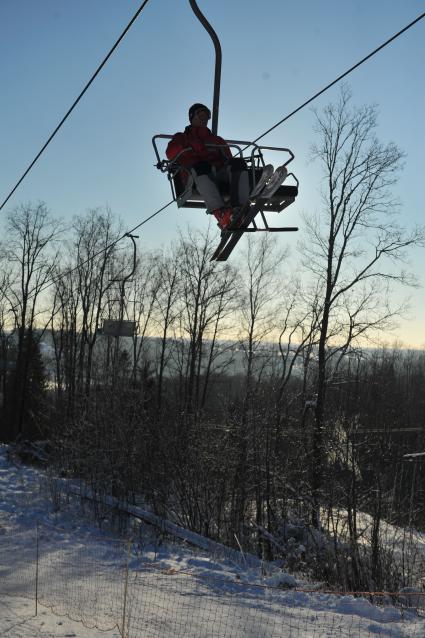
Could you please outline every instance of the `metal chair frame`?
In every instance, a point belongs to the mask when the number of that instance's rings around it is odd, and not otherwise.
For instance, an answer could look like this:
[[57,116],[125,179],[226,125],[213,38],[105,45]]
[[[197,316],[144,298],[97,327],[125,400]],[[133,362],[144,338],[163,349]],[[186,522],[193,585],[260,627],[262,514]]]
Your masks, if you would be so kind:
[[[179,163],[179,159],[189,148],[184,149],[172,160],[162,159],[158,147],[157,140],[171,140],[173,135],[159,134],[151,138],[157,160],[156,168],[167,174],[170,184],[173,198],[179,208],[206,208],[204,200],[196,189],[192,175],[188,171],[188,178],[185,186],[181,186],[180,172],[186,169]],[[284,153],[289,156],[282,165],[286,166],[294,159],[294,155],[290,149],[284,147],[260,146],[244,140],[226,140],[226,146],[236,150],[235,156],[244,159],[248,166],[252,188],[254,188],[263,166],[265,165],[263,151],[268,151]],[[298,192],[299,181],[293,173],[287,173],[294,183],[282,185],[264,206],[264,210],[261,214],[267,230],[273,230],[268,227],[263,212],[279,212],[294,202]],[[245,157],[242,151],[252,146],[251,154]],[[224,148],[224,145],[209,144],[205,146],[212,148]]]

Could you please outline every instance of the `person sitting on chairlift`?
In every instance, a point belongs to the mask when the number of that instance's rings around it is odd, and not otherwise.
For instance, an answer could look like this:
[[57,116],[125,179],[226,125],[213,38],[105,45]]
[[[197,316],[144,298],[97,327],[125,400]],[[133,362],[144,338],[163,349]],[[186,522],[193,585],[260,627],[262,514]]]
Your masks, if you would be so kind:
[[[189,124],[183,132],[176,133],[168,144],[166,152],[168,159],[172,160],[178,156],[177,162],[183,169],[180,173],[183,179],[188,177],[188,172],[192,176],[197,189],[204,200],[208,213],[213,214],[222,230],[237,223],[238,214],[250,195],[248,168],[243,158],[234,158],[228,145],[224,139],[219,136],[213,134],[207,125],[211,115],[209,108],[200,103],[194,103],[189,110]],[[226,204],[220,191],[220,186],[226,187],[230,192],[230,205]],[[269,172],[263,179],[270,177]]]

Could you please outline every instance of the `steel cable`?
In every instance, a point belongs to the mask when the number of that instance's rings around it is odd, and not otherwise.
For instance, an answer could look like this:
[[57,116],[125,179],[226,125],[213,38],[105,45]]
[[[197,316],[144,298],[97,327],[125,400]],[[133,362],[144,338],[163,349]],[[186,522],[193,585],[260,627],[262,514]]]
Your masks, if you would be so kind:
[[398,32],[391,37],[339,76],[322,89],[316,93],[310,98],[263,133],[253,140],[252,144],[254,144],[264,137],[317,98],[369,59],[393,41],[404,33],[418,22],[425,17],[425,12],[424,12]]
[[107,62],[113,53],[127,33],[147,4],[150,0],[144,0],[144,1],[125,28],[115,43],[96,70],[64,116],[28,167],[13,188],[9,193],[0,206],[0,212],[30,171],[65,122],[79,102]]

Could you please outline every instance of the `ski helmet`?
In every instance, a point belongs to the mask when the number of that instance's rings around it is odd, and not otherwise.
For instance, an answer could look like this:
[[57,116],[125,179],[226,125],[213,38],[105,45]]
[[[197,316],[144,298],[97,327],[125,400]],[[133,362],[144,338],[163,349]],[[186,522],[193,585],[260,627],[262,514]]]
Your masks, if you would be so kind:
[[210,109],[206,106],[200,103],[194,103],[189,109],[188,115],[189,119],[190,123],[191,122],[194,116],[196,111],[200,109],[203,109],[207,111],[209,115],[209,117],[211,117],[211,113]]

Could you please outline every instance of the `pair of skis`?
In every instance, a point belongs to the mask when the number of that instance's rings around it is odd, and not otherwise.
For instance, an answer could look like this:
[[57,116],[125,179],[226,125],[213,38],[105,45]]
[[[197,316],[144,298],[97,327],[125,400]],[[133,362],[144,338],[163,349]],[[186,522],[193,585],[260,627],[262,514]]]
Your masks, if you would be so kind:
[[233,227],[221,231],[221,240],[219,244],[211,257],[211,261],[226,261],[243,234],[259,212],[263,209],[268,200],[276,191],[284,181],[287,175],[287,171],[284,166],[280,166],[274,172],[259,192],[255,188],[254,192],[243,206]]

